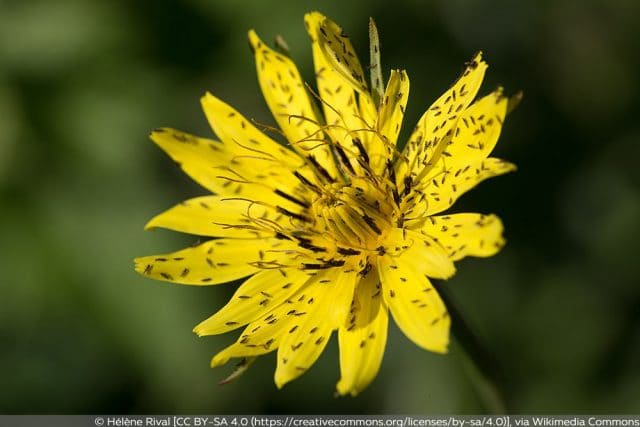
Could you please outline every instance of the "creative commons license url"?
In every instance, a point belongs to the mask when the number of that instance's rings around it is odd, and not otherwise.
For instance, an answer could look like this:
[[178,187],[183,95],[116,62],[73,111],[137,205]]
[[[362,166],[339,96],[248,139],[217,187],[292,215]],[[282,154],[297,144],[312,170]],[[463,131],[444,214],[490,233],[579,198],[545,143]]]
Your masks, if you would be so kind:
[[109,416],[94,418],[94,424],[98,427],[282,427],[640,427],[640,419],[633,417],[620,418],[600,417],[572,417],[528,416],[471,416],[457,417],[453,416],[429,417],[400,416],[396,417],[354,416],[345,417],[329,416],[325,417],[303,416],[164,416],[146,417]]

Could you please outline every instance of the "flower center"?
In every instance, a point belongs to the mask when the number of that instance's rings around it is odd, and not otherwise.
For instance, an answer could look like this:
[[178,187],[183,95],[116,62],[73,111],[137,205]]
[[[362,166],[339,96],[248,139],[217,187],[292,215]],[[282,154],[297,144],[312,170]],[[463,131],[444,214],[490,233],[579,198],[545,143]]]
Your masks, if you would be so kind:
[[335,183],[324,185],[321,194],[312,203],[311,210],[315,223],[315,228],[328,239],[333,239],[337,245],[360,249],[374,250],[378,247],[390,229],[394,216],[394,210],[387,200],[386,193],[368,179],[353,177],[350,184]]

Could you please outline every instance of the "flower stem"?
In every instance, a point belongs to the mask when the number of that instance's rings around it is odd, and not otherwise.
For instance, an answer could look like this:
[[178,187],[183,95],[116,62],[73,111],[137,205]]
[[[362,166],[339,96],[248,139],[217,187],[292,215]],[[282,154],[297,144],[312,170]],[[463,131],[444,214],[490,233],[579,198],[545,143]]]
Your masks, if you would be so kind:
[[503,374],[496,360],[483,344],[481,339],[471,328],[451,296],[443,286],[436,282],[435,286],[448,309],[452,324],[452,333],[457,343],[462,350],[462,361],[467,373],[487,411],[496,414],[502,414],[507,412],[507,407],[504,396],[503,389],[505,383]]

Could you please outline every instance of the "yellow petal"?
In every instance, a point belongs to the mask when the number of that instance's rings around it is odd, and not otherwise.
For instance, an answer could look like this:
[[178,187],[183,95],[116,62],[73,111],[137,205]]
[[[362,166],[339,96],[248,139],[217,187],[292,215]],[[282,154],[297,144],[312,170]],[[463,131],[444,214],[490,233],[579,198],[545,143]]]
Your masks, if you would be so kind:
[[[320,20],[317,34],[319,43],[328,63],[331,64],[332,68],[337,72],[356,90],[363,93],[368,93],[368,90],[364,74],[356,53],[346,33],[334,22],[327,18]],[[316,19],[322,18],[321,14],[315,14]]]
[[249,278],[241,285],[227,304],[215,314],[202,322],[194,328],[194,332],[200,336],[220,334],[235,329],[264,316],[276,306],[281,305],[309,279],[308,275],[298,270],[288,269],[273,269],[262,271]]
[[359,270],[346,267],[342,269],[339,268],[328,270],[323,279],[318,279],[323,290],[329,289],[330,296],[328,300],[329,310],[328,314],[325,320],[330,323],[333,330],[343,326],[347,319],[353,298],[356,284],[359,279]]
[[[316,11],[305,15],[305,23],[312,42],[314,61],[319,93],[324,102],[323,106],[327,124],[342,125],[351,131],[346,138],[335,128],[328,131],[332,136],[333,140],[343,145],[348,155],[360,157],[357,162],[353,162],[356,169],[359,162],[369,164],[369,168],[378,174],[383,170],[387,156],[384,141],[376,134],[376,123],[378,119],[378,112],[364,81],[362,69],[351,43],[338,26],[323,15]],[[349,59],[351,65],[342,59],[336,61],[336,51],[332,48],[334,39],[338,39],[343,56]],[[364,149],[354,146],[350,140],[356,136]],[[358,96],[354,98],[354,90],[358,92]],[[366,158],[363,158],[362,150],[366,153]]]
[[419,228],[429,215],[437,214],[449,208],[460,196],[486,179],[497,176],[516,170],[516,165],[497,158],[488,158],[471,164],[455,166],[450,169],[435,170],[420,182],[415,184],[413,194],[407,201],[408,206],[404,213],[405,223],[412,229]]
[[[358,147],[353,143],[353,139],[357,138],[362,142],[364,138],[369,136],[367,132],[358,132],[357,129],[363,129],[364,125],[360,113],[354,89],[349,82],[345,80],[341,73],[335,70],[329,61],[319,41],[322,34],[319,29],[326,18],[318,12],[313,12],[305,15],[305,24],[309,35],[312,41],[312,51],[319,95],[322,100],[322,105],[327,126],[326,132],[336,144],[342,148],[350,163],[347,173],[350,167],[358,173],[362,170],[361,163],[366,164],[366,160],[362,158]],[[360,96],[368,97],[368,94],[361,94]]]
[[275,221],[283,217],[274,210],[260,205],[253,204],[247,200],[230,199],[225,196],[214,196],[198,197],[183,202],[160,214],[153,218],[146,224],[145,229],[164,228],[181,232],[203,236],[246,238],[257,238],[265,236],[273,236],[273,233],[257,222],[252,220],[257,217],[261,221],[268,220]]
[[280,337],[266,340],[265,344],[257,345],[253,347],[247,347],[236,342],[230,345],[213,356],[210,362],[210,366],[213,368],[221,366],[227,363],[230,359],[235,358],[254,357],[266,354],[276,349],[279,343]]
[[[248,325],[239,342],[233,343],[213,356],[209,365],[213,368],[226,364],[230,359],[235,358],[253,357],[263,355],[275,350],[279,345],[281,338],[281,334],[274,335],[254,334],[254,342],[259,344],[247,344],[246,337],[250,327],[256,328],[257,322]],[[266,331],[271,329],[264,329]]]
[[342,269],[330,269],[317,274],[310,284],[290,299],[306,301],[306,306],[295,313],[290,324],[287,332],[282,338],[278,351],[277,366],[274,379],[276,384],[279,388],[303,374],[313,365],[324,349],[330,337],[332,330],[345,322],[353,296],[353,292],[357,276],[355,271],[347,273]]
[[450,142],[441,154],[441,160],[451,165],[463,163],[467,164],[487,158],[497,143],[506,113],[509,99],[503,95],[501,87],[499,89],[475,102],[461,114]]
[[[275,207],[280,207],[294,213],[300,213],[308,203],[311,194],[294,175],[295,171],[274,163],[268,166],[251,156],[241,155],[229,149],[226,145],[208,139],[200,138],[173,129],[160,129],[152,132],[151,138],[176,161],[189,176],[212,192],[238,199],[242,198]],[[305,168],[298,170],[304,172]]]
[[413,178],[417,181],[423,180],[427,177],[432,177],[442,171],[457,170],[461,167],[482,161],[493,151],[499,137],[509,101],[502,93],[502,87],[477,101],[462,113],[452,134],[445,138],[439,149],[433,155],[427,168],[423,169],[422,173]]
[[398,326],[407,337],[420,347],[434,352],[443,353],[447,351],[449,337],[450,319],[444,304],[427,278],[415,271],[406,256],[395,258],[385,255],[378,258],[378,267],[382,283],[382,292],[385,302]]
[[397,140],[402,124],[407,102],[409,90],[409,80],[408,76],[404,70],[400,71],[392,70],[390,79],[387,85],[384,96],[381,101],[379,112],[376,123],[376,131],[371,137],[373,141],[370,141],[374,152],[373,169],[379,174],[394,157],[394,153]]
[[370,132],[361,132],[362,140],[370,159],[371,169],[379,176],[384,169],[388,158],[388,154],[387,146],[376,130],[376,126],[378,122],[378,111],[372,99],[368,96],[359,96],[359,107],[361,118],[365,128],[370,129]]
[[[324,111],[327,124],[340,123],[344,125],[343,120],[350,124],[359,123],[357,117],[359,113],[355,97],[355,93],[353,88],[347,85],[342,75],[335,71],[323,52],[318,40],[319,28],[325,17],[316,11],[305,15],[305,24],[310,38],[312,42],[312,50],[315,70],[319,94],[324,102],[322,106]],[[355,126],[346,126],[350,129],[355,129]]]
[[499,218],[494,215],[486,215],[474,213],[462,213],[442,216],[431,216],[423,225],[420,232],[438,242],[447,252],[452,260],[456,261],[467,256],[486,257],[494,255],[504,246],[505,242],[502,236],[503,226]]
[[424,168],[428,168],[429,164],[435,162],[435,153],[443,149],[451,136],[461,113],[471,103],[478,91],[483,79],[487,65],[482,59],[482,55],[480,51],[467,65],[466,69],[453,86],[434,102],[421,118],[415,128],[403,152],[407,161],[399,164],[398,175],[401,179],[411,173],[419,176]]
[[[405,70],[392,70],[390,79],[387,85],[384,96],[381,102],[377,125],[377,129],[384,139],[387,147],[395,147],[402,124],[408,98],[409,90],[409,79]],[[388,155],[392,154],[389,150]]]
[[275,307],[268,313],[247,325],[237,342],[229,346],[214,356],[210,364],[214,367],[224,364],[231,358],[238,358],[265,354],[274,350],[280,346],[284,336],[290,334],[294,324],[304,317],[315,302],[316,298],[322,295],[321,289],[316,286],[311,289],[311,283],[317,283],[315,278],[308,281],[292,296],[288,298],[281,304]]
[[251,122],[230,106],[210,93],[206,93],[201,99],[202,106],[210,125],[216,134],[223,142],[229,152],[235,155],[253,159],[261,164],[260,169],[268,167],[276,170],[280,168],[289,171],[296,170],[304,165],[304,161],[296,153],[274,141],[254,126]]
[[386,307],[383,303],[378,272],[374,266],[357,286],[347,324],[342,326],[339,330],[340,365],[341,377],[337,385],[337,391],[342,395],[350,394],[354,396],[368,386],[378,373],[384,353],[387,336],[388,316]]
[[259,271],[258,264],[279,263],[287,254],[281,250],[283,241],[275,239],[216,239],[204,243],[197,246],[166,254],[135,258],[135,269],[138,273],[154,279],[189,285],[210,285],[223,283],[242,278]]
[[261,41],[253,29],[249,34],[249,41],[254,51],[259,83],[266,101],[276,120],[292,147],[303,156],[313,156],[318,163],[328,171],[330,175],[336,178],[336,171],[332,156],[309,98],[297,68],[293,62],[285,56],[272,50]]
[[235,191],[236,185],[219,178],[220,172],[218,168],[226,166],[230,160],[230,155],[221,143],[211,140],[194,136],[177,130],[167,128],[155,129],[149,137],[159,146],[175,161],[180,165],[184,172],[201,185],[214,193],[223,193],[228,190]]
[[410,270],[418,275],[424,275],[435,278],[447,279],[455,274],[455,267],[453,263],[442,246],[430,237],[411,230],[394,228],[389,233],[385,247],[385,253],[392,259],[402,260],[402,264],[405,270]]

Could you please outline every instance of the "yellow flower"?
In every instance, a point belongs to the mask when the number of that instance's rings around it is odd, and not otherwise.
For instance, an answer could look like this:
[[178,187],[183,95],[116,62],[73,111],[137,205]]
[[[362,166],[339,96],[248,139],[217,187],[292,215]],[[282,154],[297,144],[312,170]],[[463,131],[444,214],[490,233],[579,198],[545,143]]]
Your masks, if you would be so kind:
[[276,385],[280,387],[304,373],[319,357],[334,331],[338,331],[341,377],[337,385],[338,393],[356,395],[374,379],[380,367],[386,343],[389,311],[404,334],[421,348],[440,353],[448,351],[450,320],[446,308],[428,278],[447,279],[455,273],[454,262],[466,256],[493,256],[504,244],[501,221],[494,215],[468,213],[441,215],[457,198],[483,180],[514,170],[514,165],[489,156],[498,139],[509,101],[499,89],[473,102],[487,67],[479,52],[467,65],[462,75],[423,115],[402,152],[395,148],[409,94],[409,79],[405,71],[393,71],[383,93],[373,98],[350,40],[335,23],[316,12],[305,15],[305,23],[312,42],[318,93],[305,86],[294,63],[285,55],[268,48],[252,30],[249,35],[262,92],[290,148],[280,145],[234,109],[208,92],[202,99],[203,111],[220,142],[165,128],[153,131],[150,138],[169,154],[189,176],[214,194],[186,200],[152,219],[145,228],[165,228],[214,239],[174,253],[136,258],[136,271],[150,278],[191,285],[213,285],[248,277],[223,309],[194,327],[198,336],[220,334],[245,326],[239,340],[213,357],[212,366],[220,366],[232,358],[251,358],[277,350]]

